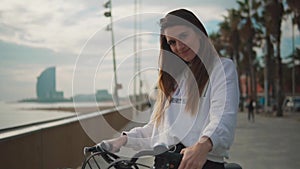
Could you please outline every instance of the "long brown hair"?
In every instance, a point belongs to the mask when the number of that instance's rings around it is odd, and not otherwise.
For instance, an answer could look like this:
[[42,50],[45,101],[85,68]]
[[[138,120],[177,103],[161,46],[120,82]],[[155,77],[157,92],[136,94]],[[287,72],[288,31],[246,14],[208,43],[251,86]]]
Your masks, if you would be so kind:
[[[209,78],[209,76],[205,66],[198,55],[200,54],[198,50],[197,56],[189,63],[182,64],[183,60],[181,60],[181,64],[178,64],[180,61],[179,57],[174,54],[171,49],[168,43],[164,34],[164,30],[168,27],[179,25],[185,25],[193,28],[196,33],[200,33],[204,34],[206,38],[208,37],[207,33],[203,25],[195,15],[191,12],[185,9],[179,9],[169,13],[163,18],[160,21],[161,30],[160,39],[160,49],[159,68],[160,66],[158,81],[158,95],[154,111],[153,119],[157,127],[163,119],[165,110],[169,105],[172,98],[172,95],[178,86],[176,79],[188,66],[191,72],[187,79],[187,100],[185,110],[193,115],[197,113],[199,98],[202,94]],[[194,85],[196,81],[197,85]]]

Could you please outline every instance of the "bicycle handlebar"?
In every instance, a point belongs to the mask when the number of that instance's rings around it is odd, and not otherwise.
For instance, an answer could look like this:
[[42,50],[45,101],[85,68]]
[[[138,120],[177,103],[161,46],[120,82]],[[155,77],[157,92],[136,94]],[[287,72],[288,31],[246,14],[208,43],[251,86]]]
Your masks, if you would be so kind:
[[84,154],[86,157],[87,153],[90,153],[94,154],[96,153],[100,154],[105,161],[110,164],[108,168],[114,167],[117,168],[132,168],[130,167],[138,168],[137,165],[141,165],[143,164],[138,164],[137,161],[140,157],[147,156],[155,156],[156,158],[161,160],[161,166],[159,166],[163,169],[166,169],[170,167],[173,168],[178,168],[179,165],[183,156],[182,154],[170,152],[168,148],[162,145],[157,146],[152,150],[146,150],[136,153],[130,160],[126,160],[120,159],[120,157],[108,151],[109,147],[105,142],[102,142],[92,147],[85,147],[84,150]]
[[95,152],[101,152],[107,150],[105,151],[109,151],[110,147],[108,143],[102,142],[96,145],[91,147],[84,147],[84,153],[90,152],[94,153]]
[[[159,165],[155,164],[155,168],[162,169],[177,169],[179,166],[182,159],[183,155],[178,153],[170,152],[168,148],[162,145],[154,147],[154,149],[152,150],[147,150],[136,153],[130,160],[123,159],[118,156],[115,154],[108,151],[109,147],[108,147],[107,143],[102,142],[92,147],[85,147],[84,149],[84,153],[85,157],[87,157],[87,153],[92,153],[89,157],[85,159],[83,165],[82,164],[82,169],[84,169],[87,164],[92,168],[88,161],[93,158],[94,158],[95,155],[100,155],[109,165],[110,166],[106,168],[109,169],[113,167],[117,169],[134,169],[132,168],[138,169],[138,166],[143,166],[148,168],[152,168],[149,166],[145,166],[147,165],[137,163],[137,161],[140,157],[147,156],[155,156],[156,162],[159,161]],[[225,169],[241,169],[243,168],[239,165],[235,163],[225,163]],[[98,168],[100,169],[100,167],[96,161],[94,160],[97,164]]]

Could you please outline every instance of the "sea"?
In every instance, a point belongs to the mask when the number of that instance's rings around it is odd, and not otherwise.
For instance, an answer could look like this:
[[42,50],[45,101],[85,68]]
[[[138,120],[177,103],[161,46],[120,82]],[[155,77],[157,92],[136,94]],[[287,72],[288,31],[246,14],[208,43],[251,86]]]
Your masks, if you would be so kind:
[[[70,112],[54,110],[36,110],[42,108],[55,108],[70,107],[74,107],[74,102],[50,103],[44,103],[22,102],[10,102],[0,101],[0,132],[3,131],[15,128],[41,123],[70,117],[78,115],[74,112]],[[81,103],[76,103],[76,107],[85,107],[100,106],[108,103],[79,102]]]

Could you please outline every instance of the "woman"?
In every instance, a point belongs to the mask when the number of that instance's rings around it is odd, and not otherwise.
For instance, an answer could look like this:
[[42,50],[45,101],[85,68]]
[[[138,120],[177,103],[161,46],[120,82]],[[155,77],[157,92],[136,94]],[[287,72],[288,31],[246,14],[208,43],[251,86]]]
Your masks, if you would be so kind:
[[122,136],[111,140],[105,141],[111,145],[111,151],[117,151],[123,146],[130,147],[135,149],[152,148],[156,145],[163,144],[169,146],[177,145],[182,150],[178,151],[184,156],[178,169],[207,169],[211,168],[215,169],[224,168],[224,160],[233,141],[235,128],[239,94],[236,69],[232,61],[225,58],[220,58],[208,39],[207,33],[203,25],[192,12],[184,9],[180,9],[168,13],[160,22],[161,29],[160,44],[160,55],[159,64],[160,68],[158,82],[158,94],[152,117],[149,123],[142,127],[134,128],[128,132],[123,132]]

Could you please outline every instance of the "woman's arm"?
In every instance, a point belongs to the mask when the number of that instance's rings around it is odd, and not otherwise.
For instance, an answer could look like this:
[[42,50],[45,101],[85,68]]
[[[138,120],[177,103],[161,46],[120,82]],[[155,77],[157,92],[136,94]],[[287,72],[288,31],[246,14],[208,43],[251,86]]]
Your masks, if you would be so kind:
[[187,148],[182,150],[183,155],[184,153],[183,159],[180,165],[179,169],[202,168],[206,162],[208,153],[212,151],[216,154],[220,156],[225,156],[226,150],[228,150],[233,141],[234,136],[234,132],[236,124],[236,117],[239,99],[239,93],[237,77],[235,66],[232,61],[227,60],[222,62],[223,69],[217,66],[210,78],[210,82],[212,86],[211,90],[210,99],[211,99],[210,103],[211,105],[209,115],[209,121],[208,125],[204,128],[203,134],[195,144]]
[[126,143],[124,146],[132,148],[136,150],[145,149],[145,148],[147,149],[151,148],[151,139],[153,131],[154,124],[151,122],[149,122],[149,123],[142,127],[136,127],[127,132],[123,132],[122,135],[126,135],[127,139]]
[[209,115],[210,115],[209,120],[210,120],[203,132],[203,134],[211,139],[213,145],[212,152],[219,155],[225,156],[226,151],[228,150],[233,142],[234,137],[239,100],[239,95],[238,78],[235,65],[231,60],[227,59],[222,59],[222,65],[223,69],[217,68],[213,74],[211,78],[211,83],[212,87],[211,92],[211,105]]
[[150,143],[152,132],[153,125],[150,123],[149,123],[142,127],[138,127],[134,128],[127,132],[122,132],[121,136],[113,139],[102,141],[109,145],[108,150],[112,152],[118,152],[122,146],[124,146],[132,148],[136,150],[139,150],[143,148],[148,148],[151,146]]

